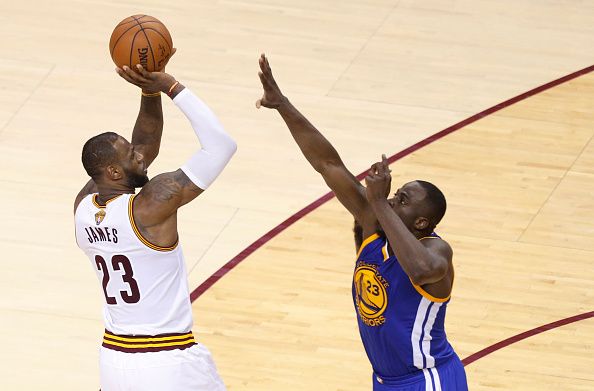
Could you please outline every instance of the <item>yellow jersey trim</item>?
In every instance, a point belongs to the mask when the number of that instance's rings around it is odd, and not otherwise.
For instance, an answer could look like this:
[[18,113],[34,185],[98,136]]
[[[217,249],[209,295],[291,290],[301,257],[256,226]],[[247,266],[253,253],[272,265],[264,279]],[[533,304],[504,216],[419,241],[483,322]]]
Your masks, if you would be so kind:
[[389,258],[388,243],[386,240],[386,244],[381,248],[384,259],[383,260],[385,263]]
[[[448,301],[451,297],[451,293],[448,297],[444,298],[437,298],[433,296],[424,290],[421,286],[414,284],[411,279],[411,283],[415,289],[419,293],[424,297],[433,302],[435,302],[442,303]],[[420,241],[426,239],[440,239],[439,237],[435,236],[427,236],[419,239]]]
[[111,334],[105,334],[103,336],[107,338],[125,342],[172,342],[176,340],[194,338],[192,333],[176,336],[157,337],[137,338],[139,337],[130,338],[118,336]]
[[111,341],[104,339],[103,342],[104,344],[117,346],[121,347],[134,349],[143,348],[157,348],[162,347],[177,346],[186,345],[190,343],[196,343],[193,337],[190,338],[182,341],[170,342],[166,343],[146,344],[132,344],[120,343]]
[[100,205],[97,201],[98,193],[94,193],[92,197],[92,202],[97,208],[104,209],[108,204],[116,199],[122,195],[122,194],[117,195],[107,201],[106,201],[105,205]]
[[427,299],[433,302],[435,302],[442,303],[447,301],[451,298],[451,294],[445,298],[437,298],[433,296],[424,290],[420,285],[414,284],[410,278],[409,276],[409,281],[410,279],[411,283],[417,292]]
[[370,236],[363,241],[357,253],[357,257],[358,259],[360,255],[364,248],[369,244],[375,240],[380,237],[380,235],[376,233]]
[[136,195],[133,195],[130,197],[128,209],[129,213],[129,219],[134,232],[139,240],[146,246],[154,250],[163,252],[170,251],[174,250],[177,246],[179,242],[179,238],[177,238],[175,242],[172,246],[166,247],[159,246],[152,243],[145,238],[139,230],[135,222],[133,214],[133,202]]

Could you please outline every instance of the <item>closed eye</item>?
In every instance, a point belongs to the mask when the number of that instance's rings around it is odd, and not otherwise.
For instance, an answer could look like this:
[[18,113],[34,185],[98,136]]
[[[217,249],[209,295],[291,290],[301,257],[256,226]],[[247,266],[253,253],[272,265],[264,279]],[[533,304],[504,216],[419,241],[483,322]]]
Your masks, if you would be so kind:
[[398,202],[402,205],[403,205],[407,204],[408,200],[408,198],[406,194],[402,192],[398,194]]

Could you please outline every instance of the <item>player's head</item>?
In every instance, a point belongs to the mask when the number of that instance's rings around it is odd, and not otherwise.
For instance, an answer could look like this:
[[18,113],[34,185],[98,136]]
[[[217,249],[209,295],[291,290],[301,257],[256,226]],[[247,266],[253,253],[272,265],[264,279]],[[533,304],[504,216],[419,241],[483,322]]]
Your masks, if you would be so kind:
[[426,234],[431,233],[444,216],[446,209],[446,200],[442,192],[432,183],[420,180],[407,183],[396,192],[393,198],[388,200],[393,209],[411,231]]
[[141,187],[148,182],[145,162],[142,154],[134,150],[133,145],[129,143],[126,139],[113,132],[106,132],[93,137],[87,141],[83,147],[82,154],[82,162],[85,169],[89,176],[98,184],[118,183],[130,188],[134,188]]

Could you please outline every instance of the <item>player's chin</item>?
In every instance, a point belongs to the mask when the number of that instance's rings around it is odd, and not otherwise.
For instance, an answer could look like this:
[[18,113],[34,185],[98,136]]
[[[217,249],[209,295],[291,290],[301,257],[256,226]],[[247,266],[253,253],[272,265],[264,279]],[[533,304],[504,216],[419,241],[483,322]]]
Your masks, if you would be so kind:
[[143,174],[140,181],[139,182],[138,186],[135,187],[139,188],[142,187],[147,183],[149,182],[149,178],[146,174]]
[[129,180],[129,185],[134,188],[139,188],[143,187],[146,183],[148,183],[149,179],[145,172],[142,174],[138,174],[130,177]]

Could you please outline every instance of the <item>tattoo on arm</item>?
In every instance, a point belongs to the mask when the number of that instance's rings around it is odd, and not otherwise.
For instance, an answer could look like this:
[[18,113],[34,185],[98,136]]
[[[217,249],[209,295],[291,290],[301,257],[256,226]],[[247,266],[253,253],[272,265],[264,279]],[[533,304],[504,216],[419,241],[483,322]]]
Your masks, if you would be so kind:
[[139,113],[133,130],[132,139],[132,145],[143,145],[145,157],[148,165],[152,162],[158,153],[160,145],[163,128],[163,116],[162,111],[161,98],[152,98],[142,97]]
[[176,207],[179,207],[193,199],[201,193],[202,189],[198,188],[185,174],[180,168],[177,171],[170,173],[160,175],[153,180],[153,186],[151,186],[151,192],[154,200],[160,202],[176,204]]

